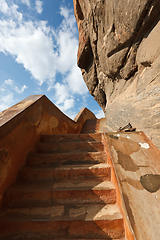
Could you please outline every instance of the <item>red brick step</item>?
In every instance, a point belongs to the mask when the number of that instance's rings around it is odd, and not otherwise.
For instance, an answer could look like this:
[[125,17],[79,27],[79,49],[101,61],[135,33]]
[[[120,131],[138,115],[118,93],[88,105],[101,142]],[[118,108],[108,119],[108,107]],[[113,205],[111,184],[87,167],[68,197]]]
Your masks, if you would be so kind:
[[107,160],[107,154],[104,152],[79,152],[75,153],[66,153],[56,154],[58,153],[46,154],[47,153],[40,154],[34,153],[36,154],[30,154],[28,158],[28,166],[49,166],[47,167],[62,165],[69,165],[76,164],[74,165],[81,164],[92,164],[105,163]]
[[104,145],[100,142],[65,142],[63,144],[59,142],[40,142],[38,145],[37,150],[38,148],[38,152],[43,153],[64,153],[73,152],[71,153],[78,152],[93,152],[104,151]]
[[51,141],[64,142],[88,142],[86,141],[92,142],[96,141],[100,142],[102,137],[102,134],[101,133],[98,133],[94,134],[66,134],[62,135],[64,134],[58,135],[42,135],[41,138],[42,141],[48,141],[49,143],[49,141],[53,142]]
[[47,236],[54,237],[52,239],[65,237],[65,239],[72,238],[70,239],[78,238],[85,239],[89,238],[93,239],[97,238],[104,239],[119,238],[123,238],[124,236],[123,220],[118,208],[116,204],[104,206],[106,205],[97,205],[71,206],[59,206],[47,208],[30,208],[26,209],[20,208],[16,209],[12,209],[7,212],[1,213],[0,218],[1,234],[7,234],[11,231],[14,237],[14,234],[20,235],[25,234],[29,236],[29,232],[32,236],[39,234],[39,237]]
[[15,184],[8,188],[4,196],[4,204],[5,208],[9,208],[28,207],[45,207],[52,206],[52,191],[53,183],[49,184]]
[[93,204],[97,203],[97,204],[101,203],[110,204],[116,203],[116,194],[115,189],[113,185],[110,181],[103,181],[99,179],[91,180],[86,179],[85,181],[83,180],[73,180],[75,181],[70,180],[66,180],[60,181],[55,183],[53,187],[53,200],[54,204]]
[[57,135],[51,136],[43,135],[37,149],[39,152],[30,154],[28,158],[27,165],[19,171],[17,182],[8,188],[5,193],[3,210],[0,214],[0,240],[18,240],[62,240],[67,239],[78,240],[119,239],[124,240],[124,228],[123,219],[116,202],[116,191],[111,181],[111,168],[107,162],[107,155],[105,151],[104,146],[101,140],[102,134],[72,134],[68,135]]
[[53,183],[43,184],[45,185],[39,184],[16,184],[10,187],[6,192],[4,198],[4,204],[6,208],[29,207],[33,206],[42,207],[50,206],[58,204],[74,204],[97,203],[106,203],[108,204],[116,202],[116,194],[113,185],[110,181],[106,181],[102,182],[102,180],[96,179],[94,181],[88,180],[65,180]]
[[91,179],[98,177],[102,180],[111,180],[111,169],[109,164],[105,163],[99,163],[101,164],[72,165],[67,165],[59,166],[54,168],[52,167],[27,167],[23,168],[19,171],[18,178],[18,182],[52,182],[56,179],[67,179],[88,178],[93,178]]

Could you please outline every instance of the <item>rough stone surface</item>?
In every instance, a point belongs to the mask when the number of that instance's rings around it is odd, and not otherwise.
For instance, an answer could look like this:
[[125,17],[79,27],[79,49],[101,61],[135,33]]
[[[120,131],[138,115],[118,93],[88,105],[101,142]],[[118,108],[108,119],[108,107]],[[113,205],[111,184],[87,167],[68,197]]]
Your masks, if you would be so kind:
[[107,140],[108,146],[107,148],[110,149],[110,153],[117,178],[121,187],[121,198],[123,198],[128,216],[130,222],[135,235],[134,239],[139,240],[159,240],[160,232],[159,224],[160,208],[160,167],[159,163],[160,157],[160,150],[156,148],[154,144],[147,138],[145,134],[141,132],[137,133],[133,132],[119,132],[115,133],[110,133],[105,136]]
[[[99,161],[102,162],[96,165],[92,159],[92,164],[88,165],[84,160],[82,166],[76,160],[71,164],[70,159],[74,158],[75,152],[81,153],[81,159],[85,158],[84,152],[73,148],[69,159],[66,159],[67,151],[62,153],[62,160],[65,156],[66,165],[62,165],[60,160],[56,168],[51,162],[49,166],[40,167],[41,163],[37,162],[34,166],[27,162],[27,166],[20,171],[16,182],[6,190],[3,201],[3,207],[0,213],[0,239],[6,240],[13,239],[32,239],[36,240],[39,233],[39,239],[55,239],[80,239],[121,239],[125,237],[126,228],[124,228],[125,220],[123,217],[123,213],[120,209],[117,202],[117,193],[112,183],[111,176],[106,181],[106,171],[109,167],[111,175],[112,168],[106,163],[104,163],[104,152],[99,151]],[[91,134],[81,136],[73,134],[66,135],[42,136],[41,141],[46,144],[51,143],[55,144],[58,142],[62,146],[68,143],[73,144],[75,140],[88,146],[92,137],[92,142],[95,143],[100,139],[104,139],[104,134],[103,136],[96,133],[95,135]],[[46,152],[41,154],[42,158],[46,161],[46,156],[51,154]],[[66,174],[64,169],[68,169],[72,174]],[[83,171],[89,169],[88,174]],[[55,172],[59,169],[57,173],[55,179]],[[108,160],[105,155],[105,162]],[[50,176],[47,177],[48,170]],[[55,152],[51,155],[57,155]]]
[[159,102],[160,98],[160,44],[159,40],[160,32],[160,0],[119,0],[121,1],[113,0],[73,0],[75,15],[77,21],[79,33],[78,66],[81,68],[83,77],[90,92],[102,108],[106,115],[108,121],[106,125],[108,130],[114,131],[118,128],[130,122],[134,127],[145,132],[156,145],[160,148],[160,106]]
[[[2,204],[3,195],[6,189],[15,181],[17,174],[18,170],[24,165],[28,152],[33,152],[35,149],[36,142],[39,141],[41,134],[62,134],[71,133],[73,134],[81,132],[82,127],[87,119],[96,119],[95,115],[90,111],[86,108],[82,108],[80,112],[77,115],[74,121],[69,118],[60,111],[53,103],[49,101],[45,95],[31,95],[25,99],[10,108],[0,112],[0,209]],[[50,171],[46,171],[43,177],[43,180],[47,180],[47,175],[52,173]],[[89,137],[92,139],[92,136]]]

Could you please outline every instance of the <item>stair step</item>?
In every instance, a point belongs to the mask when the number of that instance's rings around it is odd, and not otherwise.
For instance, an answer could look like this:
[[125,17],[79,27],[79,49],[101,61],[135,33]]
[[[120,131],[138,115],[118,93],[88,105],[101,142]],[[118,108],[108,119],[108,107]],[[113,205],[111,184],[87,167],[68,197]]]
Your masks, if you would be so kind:
[[57,167],[54,170],[54,178],[57,179],[77,179],[75,178],[82,179],[87,179],[98,178],[108,180],[108,181],[111,180],[111,168],[109,164],[105,163],[99,163],[101,164],[79,165],[68,165]]
[[54,168],[52,167],[24,167],[19,171],[17,181],[23,183],[21,182],[27,183],[44,182],[53,182],[54,180]]
[[116,194],[113,185],[110,181],[102,181],[98,179],[89,181],[89,180],[73,180],[65,180],[53,183],[41,184],[15,184],[8,188],[5,194],[4,199],[4,204],[5,208],[29,207],[48,207],[57,204],[77,204],[98,203],[104,203],[108,204],[112,203],[112,204],[116,202]]
[[100,119],[89,119],[91,120],[86,120],[86,122],[85,122],[81,131],[81,134],[94,133],[98,132],[99,129]]
[[87,178],[94,178],[98,177],[102,179],[111,180],[111,169],[109,164],[105,163],[99,163],[101,164],[79,165],[66,165],[54,168],[52,167],[48,168],[40,167],[27,167],[23,168],[19,171],[18,178],[18,182],[52,182],[56,179],[62,179],[66,178],[66,179]]
[[51,141],[64,142],[85,142],[87,141],[92,142],[96,141],[100,142],[102,137],[102,134],[100,133],[97,133],[93,134],[66,134],[62,135],[64,134],[58,135],[42,135],[41,138],[42,141],[49,141],[53,142]]
[[[105,238],[98,239],[92,238],[93,239],[79,238],[71,238],[73,239],[67,238],[59,238],[51,236],[52,235],[46,236],[45,232],[44,234],[40,233],[35,234],[31,233],[27,233],[25,234],[20,234],[12,235],[14,234],[8,235],[8,233],[6,237],[6,235],[2,237],[2,240],[12,240],[10,239],[15,240],[68,240],[66,239],[75,240],[106,240],[107,238],[103,239]],[[120,238],[114,239],[112,238],[108,238],[108,240],[128,240],[125,238]]]
[[[78,240],[96,240],[101,239],[124,240],[124,225],[122,216],[116,202],[116,191],[111,181],[111,168],[107,161],[107,155],[104,150],[104,146],[101,140],[101,134],[71,134],[69,135],[55,135],[53,136],[41,135],[41,141],[38,145],[39,153],[30,154],[28,158],[27,166],[20,170],[18,175],[17,182],[6,190],[4,197],[4,207],[0,214],[0,239],[7,240],[61,240],[67,239]],[[90,122],[90,127],[92,127],[95,120]]]
[[112,204],[116,203],[116,194],[115,189],[113,185],[110,181],[102,181],[98,179],[92,180],[87,180],[89,179],[85,180],[65,180],[57,182],[53,185],[53,200],[54,204],[98,204],[103,203],[108,204]]
[[[102,204],[100,205],[66,206],[63,205],[46,208],[41,208],[11,209],[6,212],[1,213],[0,218],[1,234],[8,234],[12,232],[13,236],[16,234],[20,235],[25,233],[29,235],[29,232],[33,237],[35,233],[35,235],[39,235],[39,237],[47,237],[47,235],[51,237],[60,238],[70,239],[78,238],[85,239],[89,238],[93,239],[100,238],[100,239],[123,238],[124,234],[123,221],[122,216],[116,204],[106,205]],[[35,239],[34,237],[30,239]]]
[[17,184],[19,183],[12,185],[11,187],[6,190],[4,197],[4,207],[7,208],[27,207],[45,207],[52,206],[52,193],[53,183],[43,184]]
[[104,145],[100,142],[65,142],[63,144],[59,142],[40,142],[38,145],[38,152],[43,153],[62,153],[73,152],[71,153],[78,152],[87,152],[85,151],[91,152],[104,151]]
[[52,166],[63,165],[82,164],[94,164],[103,163],[107,161],[107,154],[104,152],[79,152],[77,153],[67,153],[55,154],[57,153],[51,154],[40,154],[34,153],[36,154],[30,154],[28,158],[28,166]]

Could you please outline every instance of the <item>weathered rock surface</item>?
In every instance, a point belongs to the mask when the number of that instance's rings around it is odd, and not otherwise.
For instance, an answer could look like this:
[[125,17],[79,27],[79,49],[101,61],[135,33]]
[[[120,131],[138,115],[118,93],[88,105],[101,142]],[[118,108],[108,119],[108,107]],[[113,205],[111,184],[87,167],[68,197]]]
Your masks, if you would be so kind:
[[78,66],[81,68],[83,77],[90,92],[102,108],[106,115],[107,119],[107,129],[113,131],[129,122],[136,128],[145,132],[156,145],[160,148],[160,43],[159,39],[160,35],[160,0],[98,0],[73,0],[76,19],[77,21],[79,33]]

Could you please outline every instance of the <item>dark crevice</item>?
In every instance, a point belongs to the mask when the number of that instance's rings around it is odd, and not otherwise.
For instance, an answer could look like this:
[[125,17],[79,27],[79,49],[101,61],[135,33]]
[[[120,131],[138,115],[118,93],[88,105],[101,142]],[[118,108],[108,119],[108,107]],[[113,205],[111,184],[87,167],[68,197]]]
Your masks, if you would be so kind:
[[95,89],[98,84],[98,79],[97,74],[96,67],[94,64],[94,71],[93,82],[91,94],[93,97],[93,93]]
[[149,61],[144,61],[146,62],[141,62],[141,66],[142,65],[145,67],[151,67],[151,62]]
[[80,69],[85,69],[85,70],[87,73],[93,64],[93,54],[90,42],[90,39],[88,39],[79,58],[78,61],[78,67],[82,68]]
[[138,70],[138,66],[136,66],[128,75],[125,79],[126,80],[128,80],[135,75],[135,74]]
[[115,54],[116,53],[128,47],[131,47],[132,45],[130,41],[132,41],[130,39],[123,44],[118,46],[114,49],[110,51],[107,55],[108,58]]
[[115,24],[113,23],[112,27],[111,32],[115,33]]
[[76,3],[76,7],[77,15],[79,20],[83,20],[84,18],[83,11],[82,13],[81,7],[79,1],[80,0],[77,0]]

